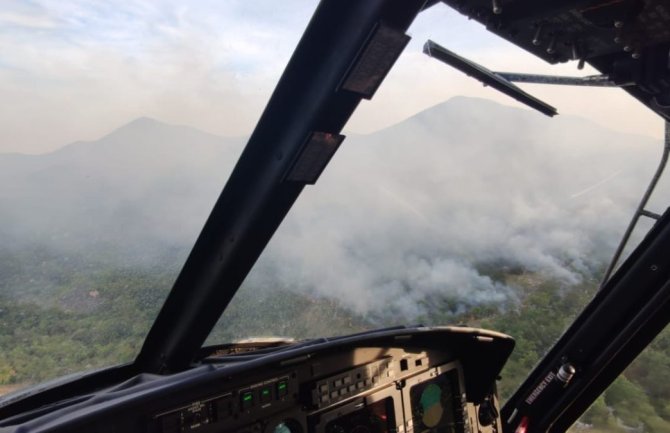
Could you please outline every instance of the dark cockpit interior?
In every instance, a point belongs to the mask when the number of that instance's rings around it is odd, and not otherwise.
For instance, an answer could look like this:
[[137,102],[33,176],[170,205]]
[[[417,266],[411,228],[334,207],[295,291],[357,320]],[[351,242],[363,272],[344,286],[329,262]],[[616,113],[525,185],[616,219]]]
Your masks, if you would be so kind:
[[[128,364],[54,381],[0,399],[0,430],[9,432],[294,433],[463,433],[565,431],[668,322],[670,315],[670,215],[660,215],[653,229],[611,278],[505,405],[498,401],[495,384],[515,344],[512,337],[491,331],[460,327],[405,326],[340,337],[298,341],[250,342],[201,348],[203,343],[303,189],[314,185],[345,138],[341,130],[362,100],[372,98],[410,39],[407,30],[419,12],[430,7],[450,7],[485,25],[487,29],[551,63],[573,61],[590,64],[603,74],[600,80],[622,88],[667,121],[670,117],[670,2],[663,0],[443,0],[323,0],[319,5],[134,362]],[[462,70],[549,115],[556,114],[549,105],[518,90],[506,77],[460,60]]]
[[466,432],[474,426],[480,431],[500,431],[498,402],[493,384],[514,344],[512,339],[502,334],[466,328],[398,328],[345,337],[263,348],[256,347],[216,349],[202,360],[200,366],[168,376],[143,374],[93,393],[21,413],[3,421],[4,425],[20,424],[32,431],[115,431],[164,433],[233,431],[248,432],[379,432],[413,431]]

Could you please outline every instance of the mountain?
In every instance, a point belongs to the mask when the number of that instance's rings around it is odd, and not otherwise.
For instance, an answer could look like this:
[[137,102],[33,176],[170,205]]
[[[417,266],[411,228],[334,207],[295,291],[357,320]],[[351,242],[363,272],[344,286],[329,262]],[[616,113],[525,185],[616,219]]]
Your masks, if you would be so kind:
[[342,299],[358,312],[393,311],[412,318],[421,313],[423,304],[436,295],[452,297],[461,308],[486,303],[504,304],[515,298],[514,291],[481,270],[488,268],[518,268],[545,274],[570,286],[600,271],[609,260],[656,165],[662,144],[651,139],[617,133],[576,117],[549,118],[530,111],[507,107],[482,99],[454,98],[389,128],[367,136],[350,136],[343,144],[315,187],[307,189],[270,245],[266,257],[276,257],[272,280]]
[[[267,333],[300,338],[349,333],[379,325],[462,323],[510,332],[519,342],[499,384],[503,398],[509,395],[597,289],[598,273],[609,258],[655,166],[662,144],[649,138],[620,134],[576,117],[547,118],[536,113],[473,98],[455,98],[374,134],[349,136],[315,186],[308,186],[209,338],[210,344]],[[52,153],[38,156],[0,154],[0,348],[0,386],[20,387],[72,372],[132,361],[246,140],[213,136],[191,128],[140,118],[95,141],[74,143]],[[588,411],[583,420],[597,431],[625,432],[638,425],[651,432],[666,432],[670,423],[670,393],[666,384],[670,369],[670,333],[667,329]],[[667,187],[657,194],[667,197]]]
[[[505,302],[515,297],[512,290],[481,271],[490,264],[543,272],[570,285],[602,266],[614,248],[650,175],[660,144],[647,138],[616,133],[577,117],[549,119],[534,112],[503,106],[487,100],[458,97],[424,111],[396,125],[372,134],[349,136],[317,184],[307,188],[248,280],[256,286],[269,285],[342,299],[359,314],[381,309],[377,299],[390,299],[382,307],[413,316],[420,314],[422,302],[434,295],[448,293],[461,308],[483,302]],[[74,143],[46,155],[0,155],[0,254],[13,261],[26,252],[41,264],[77,257],[86,259],[91,267],[106,263],[161,265],[165,260],[176,266],[184,260],[241,150],[245,139],[217,137],[191,128],[140,118],[95,141]]]
[[0,155],[0,233],[14,244],[26,242],[48,245],[60,250],[87,250],[104,246],[115,249],[121,254],[131,251],[134,260],[162,243],[183,245],[193,242],[208,210],[224,184],[227,176],[240,152],[244,140],[218,137],[187,127],[170,125],[146,118],[140,118],[93,142],[77,142],[46,155]]

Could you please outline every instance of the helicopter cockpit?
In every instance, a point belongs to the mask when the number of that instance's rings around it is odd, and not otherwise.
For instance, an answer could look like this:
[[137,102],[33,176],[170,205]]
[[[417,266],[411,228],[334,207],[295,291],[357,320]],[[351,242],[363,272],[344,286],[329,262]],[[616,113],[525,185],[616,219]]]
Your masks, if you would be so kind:
[[134,362],[41,385],[0,398],[0,430],[10,432],[102,432],[201,433],[226,432],[255,433],[489,433],[564,432],[668,323],[670,316],[670,215],[645,209],[668,154],[635,216],[655,219],[654,227],[618,269],[619,250],[598,293],[503,406],[495,385],[515,345],[513,338],[501,333],[461,326],[399,326],[339,337],[304,340],[251,341],[203,347],[209,334],[303,190],[315,184],[344,140],[343,128],[362,100],[371,99],[411,38],[406,31],[420,12],[432,7],[450,7],[479,22],[489,30],[552,64],[571,61],[593,66],[603,74],[594,78],[544,77],[491,71],[429,40],[425,53],[552,117],[557,109],[517,87],[512,81],[620,87],[664,119],[670,122],[670,2],[663,0],[561,0],[540,2],[525,0],[322,0],[309,24]]

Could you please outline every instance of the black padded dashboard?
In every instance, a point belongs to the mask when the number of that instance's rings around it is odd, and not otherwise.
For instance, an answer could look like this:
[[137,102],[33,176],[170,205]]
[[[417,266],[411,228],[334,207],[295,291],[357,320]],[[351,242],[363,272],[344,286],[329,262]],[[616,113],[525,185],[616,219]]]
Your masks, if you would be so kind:
[[223,432],[258,433],[383,433],[500,431],[495,382],[514,345],[512,338],[494,332],[458,327],[426,328],[419,327],[377,331],[333,339],[322,339],[269,349],[224,356],[208,356],[190,370],[166,376],[139,374],[115,385],[40,407],[0,421],[0,432],[91,432],[204,433]]

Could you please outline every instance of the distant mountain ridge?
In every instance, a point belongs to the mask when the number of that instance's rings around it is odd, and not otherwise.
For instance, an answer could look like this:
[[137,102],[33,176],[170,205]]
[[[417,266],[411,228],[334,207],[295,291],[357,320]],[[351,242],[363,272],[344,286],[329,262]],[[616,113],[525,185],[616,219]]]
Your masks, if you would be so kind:
[[[453,98],[375,134],[348,136],[315,186],[307,187],[210,335],[207,344],[267,334],[304,338],[345,334],[375,327],[414,323],[437,325],[459,323],[507,332],[519,342],[498,384],[502,399],[510,395],[597,289],[598,273],[611,254],[653,170],[662,144],[653,140],[613,132],[582,119],[567,117],[552,118],[474,98]],[[244,145],[245,139],[220,137],[142,117],[94,141],[77,142],[45,155],[0,154],[0,322],[11,326],[0,326],[0,385],[37,383],[58,375],[131,361],[137,355],[143,340]],[[622,431],[622,425],[641,426],[652,433],[669,431],[670,393],[666,385],[670,363],[670,334],[666,329],[581,419],[595,431]],[[668,197],[667,185],[657,195]]]
[[[261,261],[261,269],[271,269],[272,279],[288,287],[352,298],[361,312],[372,306],[376,288],[403,297],[408,283],[418,300],[446,285],[453,286],[454,296],[478,299],[504,296],[505,290],[476,271],[476,263],[503,261],[536,271],[542,268],[569,282],[598,265],[609,255],[654,163],[656,142],[638,137],[633,149],[630,136],[614,133],[586,121],[569,117],[553,119],[528,111],[504,106],[485,100],[459,96],[374,134],[349,136],[315,186],[307,188]],[[222,138],[189,127],[172,125],[141,117],[95,141],[73,143],[47,155],[0,155],[0,249],[8,253],[26,243],[64,254],[104,255],[107,260],[155,263],[167,249],[178,249],[183,259],[197,236],[244,145],[245,138]],[[369,298],[353,296],[363,287],[372,287]],[[254,278],[265,279],[263,270]]]
[[[105,233],[108,242],[123,244],[129,241],[145,242],[152,229],[165,220],[165,206],[171,207],[171,213],[186,212],[177,202],[185,199],[189,207],[206,206],[220,189],[242,146],[242,140],[222,138],[189,127],[169,125],[152,119],[140,118],[95,141],[73,143],[51,153],[42,155],[0,155],[0,202],[5,204],[0,211],[0,227],[7,228],[8,220],[13,221],[16,226],[7,231],[36,240],[48,241],[65,235],[81,238],[99,239],[95,232]],[[170,221],[175,225],[180,225],[179,221]],[[194,236],[192,228],[189,236]]]

